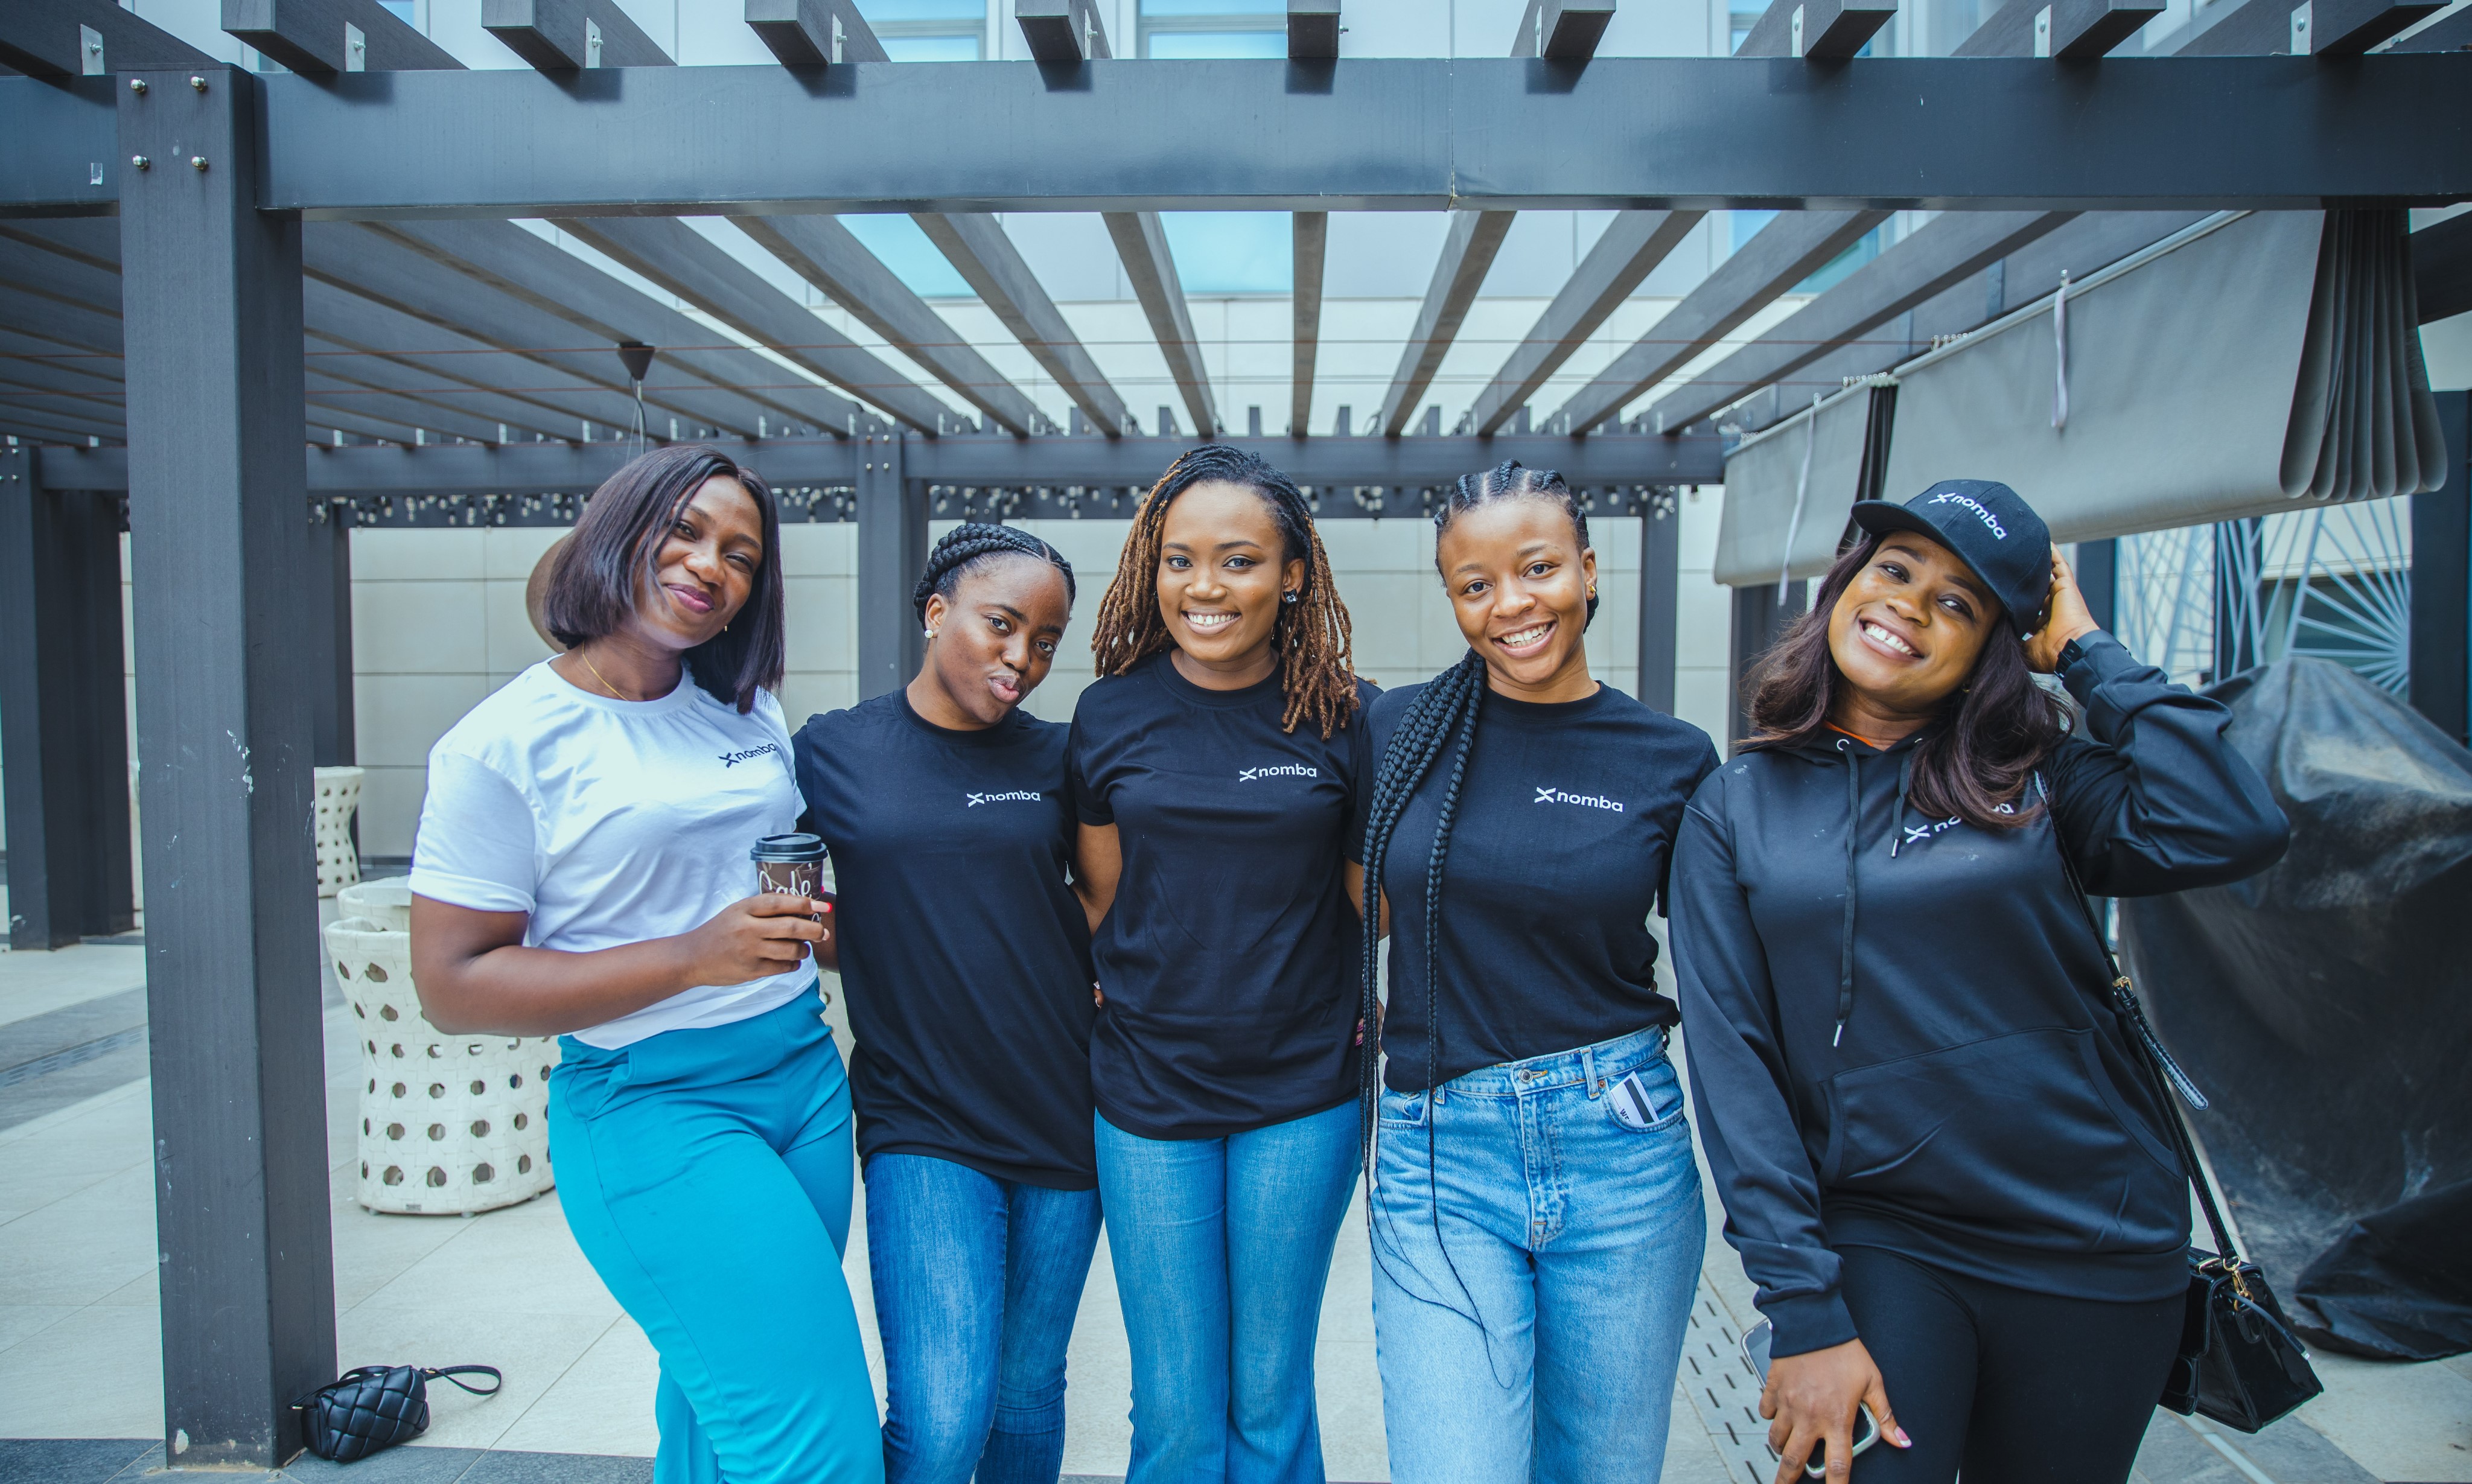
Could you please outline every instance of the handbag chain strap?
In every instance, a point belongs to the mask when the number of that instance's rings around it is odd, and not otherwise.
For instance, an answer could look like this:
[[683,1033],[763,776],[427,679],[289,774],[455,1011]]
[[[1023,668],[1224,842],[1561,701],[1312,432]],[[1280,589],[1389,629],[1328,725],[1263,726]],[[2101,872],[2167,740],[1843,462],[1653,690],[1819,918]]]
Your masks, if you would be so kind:
[[2051,807],[2051,796],[2039,773],[2035,774],[2036,790],[2042,795],[2063,874],[2111,974],[2109,996],[2114,1011],[2128,1030],[2170,1126],[2175,1147],[2216,1241],[2218,1254],[2244,1299],[2248,1295],[2241,1275],[2241,1259],[2174,1093],[2199,1111],[2210,1104],[2160,1041],[2097,914]]

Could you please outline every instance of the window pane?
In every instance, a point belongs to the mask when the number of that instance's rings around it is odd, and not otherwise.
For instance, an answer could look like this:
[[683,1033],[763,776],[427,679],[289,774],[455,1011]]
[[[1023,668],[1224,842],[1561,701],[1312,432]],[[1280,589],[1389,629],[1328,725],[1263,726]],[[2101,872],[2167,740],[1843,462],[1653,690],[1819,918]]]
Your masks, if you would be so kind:
[[962,19],[978,21],[983,26],[986,16],[986,0],[859,0],[858,7],[862,15],[871,23],[923,20]]
[[415,15],[415,0],[380,0],[381,7],[408,25],[417,25]]
[[1200,32],[1152,31],[1146,37],[1147,55],[1153,59],[1283,58],[1286,54],[1286,36],[1283,31]]
[[878,39],[892,61],[973,61],[982,60],[983,36],[975,32],[967,35],[952,36],[882,36]]
[[910,217],[899,214],[847,214],[837,218],[912,291],[923,297],[972,297],[973,290]]
[[1285,16],[1287,10],[1287,0],[1141,0],[1140,12],[1145,18],[1200,16],[1216,17],[1244,15]]
[[1293,227],[1288,213],[1244,212],[1162,212],[1161,220],[1183,289],[1189,294],[1290,293],[1293,286]]

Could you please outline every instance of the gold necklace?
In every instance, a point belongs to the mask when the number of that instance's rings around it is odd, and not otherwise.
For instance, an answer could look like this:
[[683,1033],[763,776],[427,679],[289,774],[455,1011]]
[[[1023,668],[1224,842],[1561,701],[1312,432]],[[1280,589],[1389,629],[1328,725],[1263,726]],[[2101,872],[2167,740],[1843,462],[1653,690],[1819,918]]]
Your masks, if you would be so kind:
[[579,648],[576,653],[596,680],[617,699],[625,702],[635,703],[637,698],[630,698],[606,680],[589,658],[588,653]]

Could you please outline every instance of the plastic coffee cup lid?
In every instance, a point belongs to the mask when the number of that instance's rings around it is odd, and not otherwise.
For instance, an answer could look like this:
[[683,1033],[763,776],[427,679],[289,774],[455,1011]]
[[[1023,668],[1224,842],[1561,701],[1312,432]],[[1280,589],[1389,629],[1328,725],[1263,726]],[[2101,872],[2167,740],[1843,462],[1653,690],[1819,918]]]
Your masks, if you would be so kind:
[[828,852],[820,836],[810,833],[789,833],[761,838],[750,850],[750,858],[757,861],[796,861],[821,858]]

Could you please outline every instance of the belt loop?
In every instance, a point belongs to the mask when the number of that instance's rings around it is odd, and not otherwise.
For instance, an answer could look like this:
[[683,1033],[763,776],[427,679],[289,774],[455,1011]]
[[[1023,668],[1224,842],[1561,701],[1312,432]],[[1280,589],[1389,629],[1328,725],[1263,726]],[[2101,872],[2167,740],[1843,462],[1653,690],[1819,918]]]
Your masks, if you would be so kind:
[[1438,1108],[1444,1102],[1444,1091],[1442,1083],[1438,1082],[1429,1087],[1429,1108]]
[[1587,1094],[1592,1101],[1600,1096],[1600,1086],[1594,1065],[1593,1046],[1581,1048],[1581,1052],[1587,1088]]

